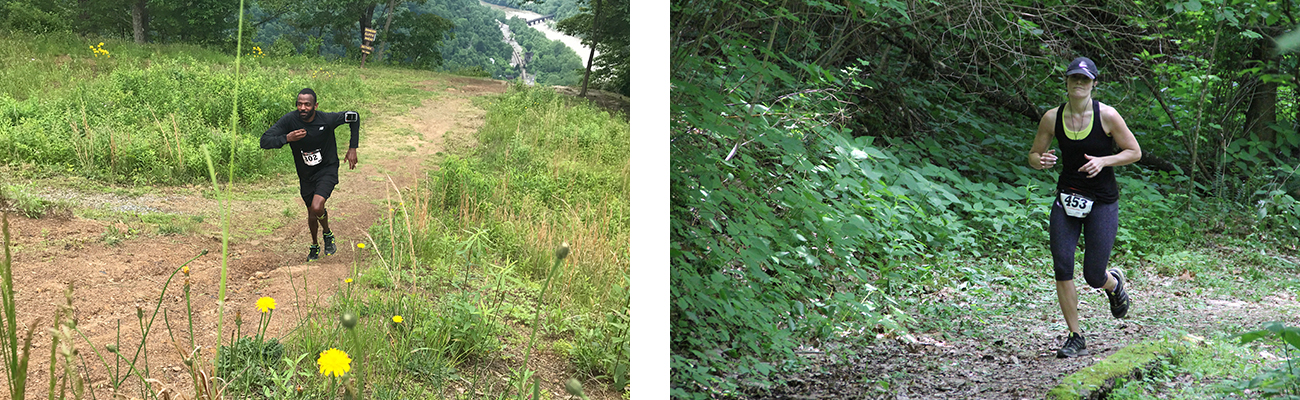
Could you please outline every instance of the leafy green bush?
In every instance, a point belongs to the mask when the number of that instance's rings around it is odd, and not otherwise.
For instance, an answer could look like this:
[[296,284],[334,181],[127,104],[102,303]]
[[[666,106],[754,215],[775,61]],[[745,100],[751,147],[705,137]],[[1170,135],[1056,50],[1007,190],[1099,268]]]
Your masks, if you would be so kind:
[[1267,398],[1274,397],[1293,398],[1300,397],[1300,327],[1289,327],[1280,322],[1267,323],[1264,329],[1240,334],[1241,343],[1248,343],[1268,338],[1275,338],[1280,339],[1285,355],[1285,361],[1280,367],[1266,371],[1248,380],[1237,382],[1232,386],[1239,391],[1251,390],[1262,395]]
[[505,329],[499,317],[493,315],[485,308],[481,298],[472,294],[457,294],[444,297],[439,307],[439,328],[427,333],[427,335],[445,334],[450,340],[445,350],[449,356],[458,359],[465,357],[482,358],[500,351],[502,344],[500,338]]
[[280,36],[274,41],[267,51],[267,55],[274,57],[280,58],[294,56],[298,54],[297,48],[290,39],[284,36]]

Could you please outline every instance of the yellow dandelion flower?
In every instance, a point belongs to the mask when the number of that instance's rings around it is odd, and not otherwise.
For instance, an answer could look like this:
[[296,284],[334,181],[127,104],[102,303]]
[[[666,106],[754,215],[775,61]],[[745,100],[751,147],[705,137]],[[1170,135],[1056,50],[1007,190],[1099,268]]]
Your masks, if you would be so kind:
[[101,41],[98,45],[101,47],[104,45],[103,41],[102,43]]
[[276,303],[274,299],[270,297],[262,297],[256,302],[256,306],[262,313],[266,313],[276,308]]
[[341,377],[349,371],[351,360],[347,353],[343,351],[333,348],[322,352],[318,360],[318,364],[320,368],[320,372],[324,377],[333,374],[337,377]]
[[365,247],[365,243],[358,243],[357,246],[359,248],[364,249]]
[[349,284],[353,282],[353,279],[349,278],[347,279],[345,279],[345,283],[349,283]]
[[183,274],[187,275],[190,273],[190,269],[187,264],[186,266],[183,266],[182,270]]
[[392,317],[393,322],[398,323],[400,323],[399,324],[403,322],[403,317],[399,315],[396,315]]

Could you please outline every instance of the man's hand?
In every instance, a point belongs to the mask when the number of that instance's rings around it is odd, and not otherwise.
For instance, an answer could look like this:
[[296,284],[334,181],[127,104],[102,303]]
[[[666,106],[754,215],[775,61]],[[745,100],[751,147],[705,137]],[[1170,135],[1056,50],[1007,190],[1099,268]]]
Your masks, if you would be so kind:
[[355,169],[355,165],[358,163],[356,148],[349,148],[345,155],[345,159],[349,165],[349,169]]
[[294,131],[289,132],[287,136],[287,141],[290,142],[298,141],[306,136],[306,129],[299,129]]

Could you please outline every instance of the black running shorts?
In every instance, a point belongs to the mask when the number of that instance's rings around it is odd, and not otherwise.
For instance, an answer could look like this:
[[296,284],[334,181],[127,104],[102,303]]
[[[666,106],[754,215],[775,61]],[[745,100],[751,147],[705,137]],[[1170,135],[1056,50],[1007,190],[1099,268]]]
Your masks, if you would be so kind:
[[336,172],[328,171],[324,171],[321,173],[317,174],[310,179],[300,179],[300,193],[304,202],[305,206],[310,207],[315,194],[320,195],[328,200],[335,186],[338,182],[338,177]]

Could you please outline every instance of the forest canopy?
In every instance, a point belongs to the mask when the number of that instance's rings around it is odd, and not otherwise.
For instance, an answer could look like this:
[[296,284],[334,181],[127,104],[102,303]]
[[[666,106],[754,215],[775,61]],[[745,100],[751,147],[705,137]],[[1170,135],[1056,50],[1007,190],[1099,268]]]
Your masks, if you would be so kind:
[[[381,31],[368,61],[506,79],[518,76],[518,69],[509,65],[513,49],[503,41],[497,21],[512,24],[518,43],[534,54],[529,73],[537,75],[537,83],[545,85],[579,85],[581,78],[581,60],[574,51],[525,26],[522,21],[509,22],[504,13],[481,5],[475,0],[363,1],[339,0],[248,0],[244,50],[258,47],[271,56],[307,56],[360,61],[363,30],[369,28]],[[239,2],[204,0],[180,2],[152,0],[116,0],[89,2],[66,0],[45,1],[14,0],[0,7],[0,29],[29,33],[60,32],[134,39],[136,43],[189,43],[215,47],[228,52],[234,52]]]

